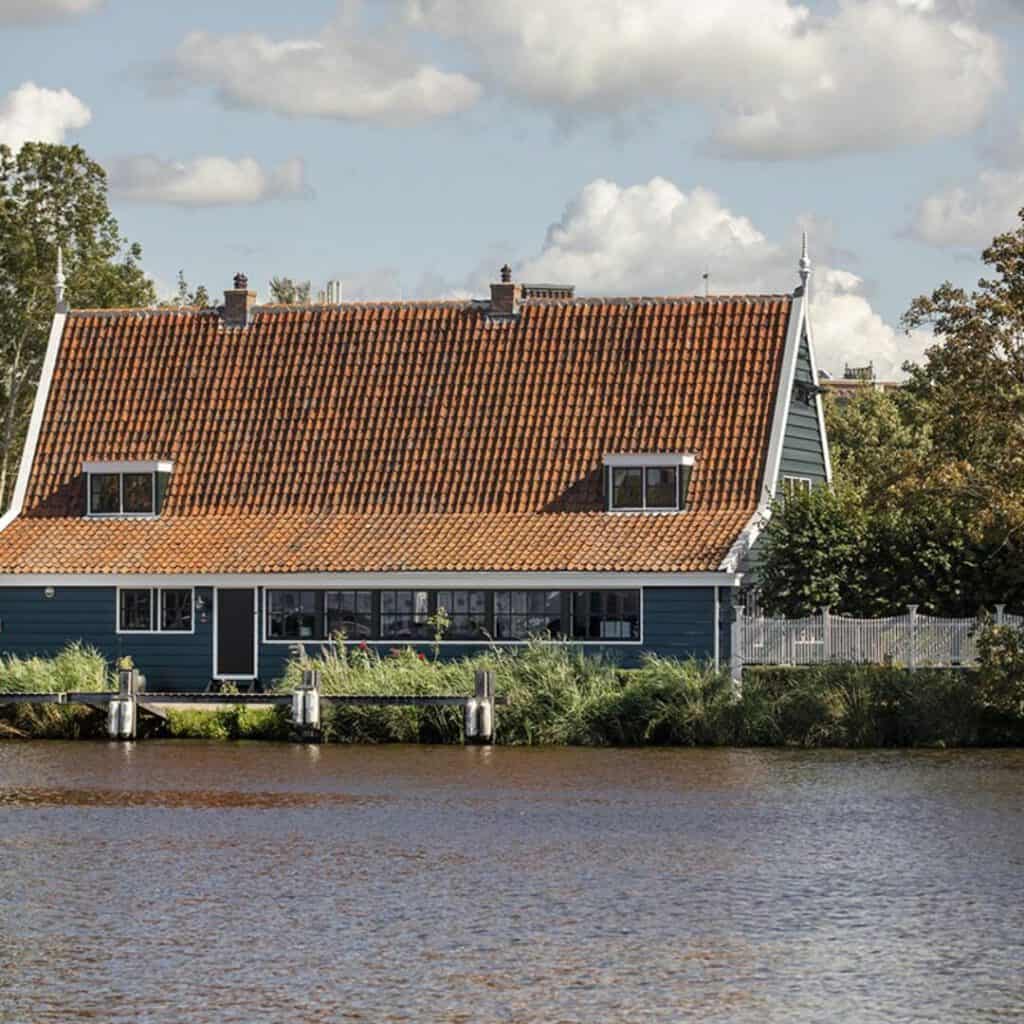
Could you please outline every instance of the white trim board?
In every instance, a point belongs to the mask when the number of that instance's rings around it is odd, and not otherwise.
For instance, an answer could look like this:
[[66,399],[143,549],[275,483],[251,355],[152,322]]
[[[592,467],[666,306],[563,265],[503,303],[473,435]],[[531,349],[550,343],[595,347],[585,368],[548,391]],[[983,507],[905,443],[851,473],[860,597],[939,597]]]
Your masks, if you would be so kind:
[[140,460],[138,461],[84,461],[83,466],[83,472],[93,474],[172,473],[174,462],[162,460]]
[[686,573],[543,572],[500,573],[496,572],[396,572],[372,573],[177,574],[125,573],[103,574],[62,574],[56,573],[24,574],[10,573],[0,574],[0,586],[9,587],[51,586],[55,587],[178,586],[241,588],[252,586],[354,589],[465,589],[471,587],[502,589],[563,589],[610,588],[631,586],[664,587],[689,587],[738,586],[739,578],[733,571],[720,570]]
[[694,466],[696,457],[692,454],[684,453],[616,453],[603,456],[603,465],[607,467],[620,468],[635,468],[685,466]]
[[21,514],[34,461],[35,453],[48,400],[67,315],[58,311],[53,319],[47,345],[18,473],[9,509],[0,519],[0,532]]

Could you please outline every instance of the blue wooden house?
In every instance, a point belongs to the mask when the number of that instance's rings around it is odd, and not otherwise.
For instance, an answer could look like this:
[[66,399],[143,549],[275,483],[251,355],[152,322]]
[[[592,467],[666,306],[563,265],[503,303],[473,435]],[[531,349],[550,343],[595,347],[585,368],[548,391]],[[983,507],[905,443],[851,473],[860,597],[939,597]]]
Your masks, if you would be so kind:
[[515,283],[506,267],[487,300],[260,306],[240,274],[219,309],[70,311],[58,280],[58,303],[12,504],[0,523],[0,653],[47,655],[76,639],[94,645],[112,659],[130,654],[156,689],[203,689],[213,680],[269,681],[279,676],[293,646],[339,643],[428,649],[441,607],[450,620],[440,650],[456,657],[490,644],[517,645],[538,634],[634,664],[645,651],[726,661],[730,657],[730,607],[775,495],[828,481],[830,470],[806,299],[806,251],[793,294],[662,298],[576,298],[572,287]]

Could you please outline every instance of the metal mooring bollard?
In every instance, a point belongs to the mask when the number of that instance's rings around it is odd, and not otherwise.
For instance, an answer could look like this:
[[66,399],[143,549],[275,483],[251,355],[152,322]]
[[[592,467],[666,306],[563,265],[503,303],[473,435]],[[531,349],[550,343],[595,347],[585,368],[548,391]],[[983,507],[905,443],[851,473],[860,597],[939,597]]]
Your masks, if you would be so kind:
[[297,739],[303,742],[317,742],[321,739],[320,690],[320,674],[318,670],[303,670],[301,689],[292,692],[292,719]]
[[494,692],[495,686],[495,676],[493,671],[481,670],[475,673],[475,697],[467,702],[465,709],[465,717],[464,738],[466,743],[488,745],[493,743],[495,726]]
[[121,669],[118,674],[118,695],[110,700],[108,706],[107,727],[108,737],[113,740],[135,740],[137,733],[137,676],[134,669]]

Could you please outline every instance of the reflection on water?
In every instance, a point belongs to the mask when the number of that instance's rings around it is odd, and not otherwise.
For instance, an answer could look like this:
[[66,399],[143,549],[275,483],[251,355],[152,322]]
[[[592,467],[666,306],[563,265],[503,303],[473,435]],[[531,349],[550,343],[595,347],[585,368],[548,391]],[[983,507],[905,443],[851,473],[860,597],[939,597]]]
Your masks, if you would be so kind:
[[501,1021],[1010,1021],[1024,1018],[1024,752],[905,752],[629,751],[303,746],[150,741],[139,745],[0,743],[0,1022]]

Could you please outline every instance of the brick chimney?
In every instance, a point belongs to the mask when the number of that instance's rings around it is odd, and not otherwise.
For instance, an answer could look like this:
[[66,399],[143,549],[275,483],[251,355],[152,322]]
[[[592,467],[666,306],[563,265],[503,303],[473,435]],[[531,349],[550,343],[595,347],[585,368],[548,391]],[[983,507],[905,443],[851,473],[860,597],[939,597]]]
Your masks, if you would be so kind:
[[491,293],[490,312],[494,314],[511,316],[517,313],[522,293],[521,286],[512,282],[512,274],[510,265],[506,264],[500,270],[501,282],[491,284]]
[[246,274],[239,273],[234,276],[234,288],[225,290],[224,297],[223,318],[226,325],[234,327],[244,327],[248,325],[250,312],[255,305],[256,293],[249,290]]

